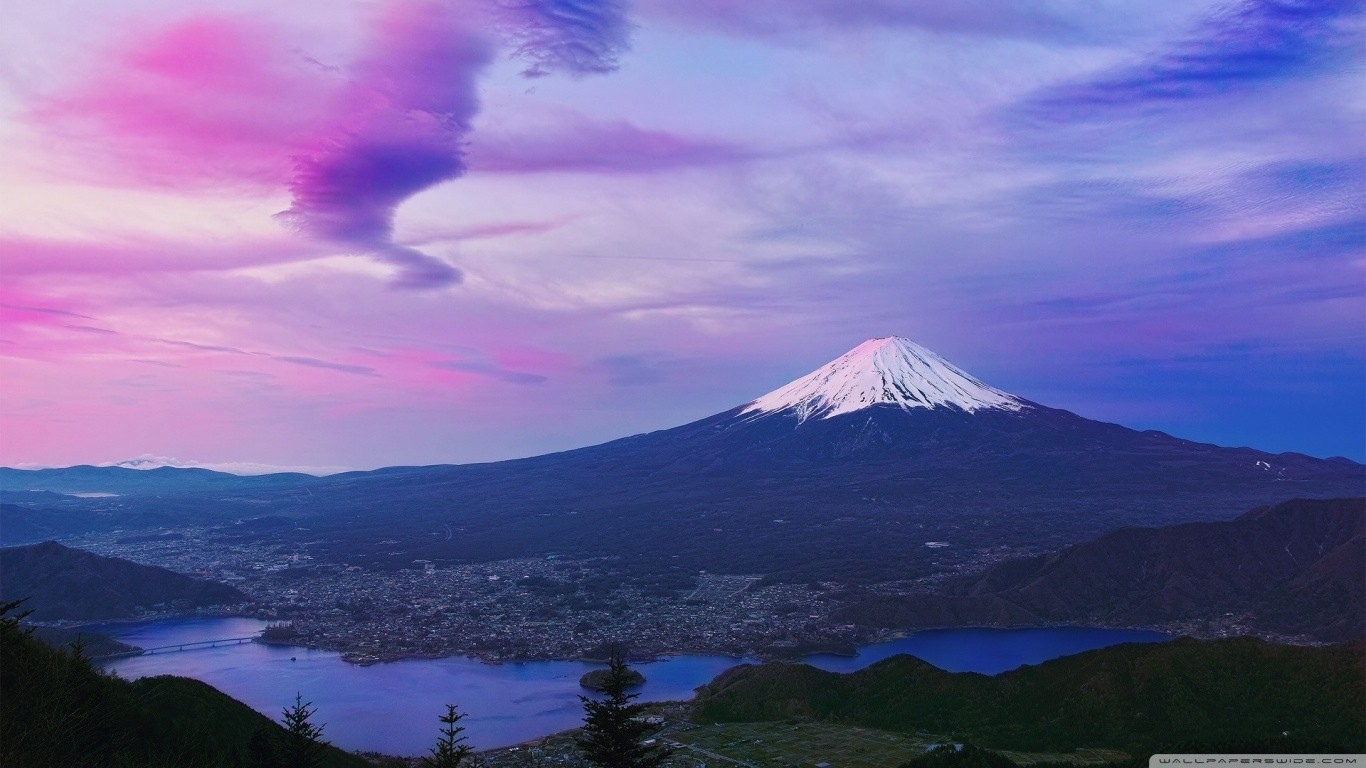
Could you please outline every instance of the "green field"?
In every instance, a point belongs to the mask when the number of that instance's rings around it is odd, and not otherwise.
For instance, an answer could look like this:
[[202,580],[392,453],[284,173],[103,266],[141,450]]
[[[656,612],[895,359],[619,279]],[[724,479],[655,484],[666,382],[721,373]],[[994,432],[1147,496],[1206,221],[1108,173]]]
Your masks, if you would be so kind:
[[1000,754],[1023,766],[1027,766],[1039,763],[1047,763],[1068,762],[1079,766],[1103,764],[1109,762],[1116,762],[1130,759],[1130,755],[1122,751],[1105,749],[1080,749],[1076,752],[1067,754],[1053,753],[1031,753],[1002,750],[993,750]]
[[[730,766],[751,766],[755,768],[813,768],[825,764],[830,768],[892,768],[921,755],[932,745],[944,741],[931,736],[915,736],[872,729],[815,722],[763,722],[755,723],[709,725],[672,724],[659,737],[680,746],[674,765],[694,767],[723,768]],[[1070,754],[1029,753],[997,750],[1003,755],[1023,766],[1044,762],[1068,762],[1081,766],[1127,759],[1126,753],[1109,750],[1086,750]]]
[[825,762],[832,768],[890,768],[925,753],[932,740],[871,729],[818,723],[765,722],[758,723],[670,727],[663,737],[685,747],[677,754],[689,760],[679,762],[686,765],[693,758],[711,768],[735,765],[746,765],[766,768],[775,767],[812,768]]

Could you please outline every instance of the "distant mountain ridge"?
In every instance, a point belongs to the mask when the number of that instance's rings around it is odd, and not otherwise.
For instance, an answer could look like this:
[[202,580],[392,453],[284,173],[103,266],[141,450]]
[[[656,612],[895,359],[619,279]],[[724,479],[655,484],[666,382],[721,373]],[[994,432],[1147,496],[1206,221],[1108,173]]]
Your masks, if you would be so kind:
[[0,489],[10,493],[25,491],[70,494],[88,494],[92,493],[150,495],[190,491],[250,489],[298,485],[316,479],[315,476],[298,473],[281,473],[261,475],[239,475],[201,468],[164,466],[144,469],[121,466],[76,465],[71,467],[24,470],[0,466]]
[[840,618],[864,625],[903,628],[962,625],[1116,624],[1148,624],[1205,619],[1230,613],[1245,615],[1261,632],[1308,636],[1327,641],[1347,641],[1366,635],[1366,498],[1327,500],[1297,500],[1255,509],[1232,521],[1187,523],[1160,528],[1125,528],[1053,554],[1003,562],[981,574],[952,581],[934,594],[863,600],[842,611]]
[[66,547],[54,541],[38,544],[0,549],[0,602],[28,598],[22,609],[32,611],[31,618],[38,621],[91,621],[134,617],[142,609],[187,609],[204,606],[242,603],[250,599],[234,587],[184,576],[164,568],[144,565]]
[[[571,451],[489,464],[391,468],[318,477],[282,475],[167,483],[153,473],[125,471],[116,490],[118,499],[44,499],[45,506],[100,511],[103,526],[129,528],[244,523],[267,516],[309,528],[316,557],[380,568],[411,567],[414,560],[461,561],[537,556],[604,557],[632,572],[667,572],[688,580],[699,571],[766,575],[781,580],[833,580],[848,583],[906,579],[978,561],[989,552],[1057,549],[1124,527],[1231,518],[1247,509],[1292,498],[1327,498],[1360,495],[1366,468],[1356,462],[1215,446],[1090,420],[992,388],[924,348],[902,339],[878,339],[763,397],[690,424]],[[56,490],[72,484],[57,471],[42,477],[0,471],[0,489]],[[293,527],[276,525],[269,531],[241,535],[290,536]]]

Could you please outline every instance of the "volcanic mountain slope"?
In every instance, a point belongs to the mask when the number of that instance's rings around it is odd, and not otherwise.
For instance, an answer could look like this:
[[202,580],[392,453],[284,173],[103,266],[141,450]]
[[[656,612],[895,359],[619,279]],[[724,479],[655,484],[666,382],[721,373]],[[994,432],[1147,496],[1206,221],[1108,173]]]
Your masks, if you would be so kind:
[[901,339],[881,339],[863,345],[800,380],[730,411],[687,425],[575,451],[495,464],[401,469],[328,477],[313,486],[308,508],[327,507],[328,519],[308,523],[344,535],[336,549],[360,555],[375,552],[359,544],[363,539],[398,540],[392,560],[521,556],[550,553],[613,556],[638,567],[776,574],[779,578],[848,580],[895,579],[927,573],[998,547],[1057,548],[1125,526],[1230,518],[1244,509],[1293,497],[1357,495],[1366,475],[1355,462],[1214,446],[1088,420],[993,389],[922,348]]
[[1315,501],[1299,500],[1253,510],[1232,521],[1184,524],[1160,528],[1127,528],[1050,555],[1004,562],[979,575],[948,582],[936,594],[864,599],[843,611],[843,619],[864,625],[905,628],[954,625],[1084,623],[1151,624],[1239,615],[1261,632],[1311,636],[1324,641],[1347,641],[1366,634],[1366,498]]
[[147,507],[131,495],[117,501],[156,517],[240,518],[281,516],[309,529],[315,555],[382,567],[409,567],[414,559],[484,560],[531,556],[611,557],[627,570],[695,575],[697,570],[768,574],[776,578],[860,581],[914,577],[1006,551],[1041,551],[1086,540],[1119,527],[1230,518],[1245,509],[1290,498],[1358,495],[1366,475],[1356,462],[1207,445],[1090,420],[995,389],[907,339],[873,339],[797,381],[744,405],[684,426],[556,454],[490,464],[393,468],[270,485],[260,477],[251,489],[214,494],[211,510],[192,495],[161,494]]
[[247,596],[233,587],[188,577],[163,568],[140,565],[123,559],[106,557],[63,546],[55,542],[0,549],[0,602],[28,598],[22,608],[32,611],[32,619],[41,621],[70,620],[80,621],[125,618],[137,615],[139,608],[150,609],[158,605],[183,609],[201,606],[247,602]]

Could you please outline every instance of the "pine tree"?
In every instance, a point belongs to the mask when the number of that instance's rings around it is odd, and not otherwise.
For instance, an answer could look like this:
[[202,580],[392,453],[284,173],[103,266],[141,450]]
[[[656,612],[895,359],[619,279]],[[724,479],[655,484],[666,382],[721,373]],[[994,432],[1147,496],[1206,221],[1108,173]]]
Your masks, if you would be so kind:
[[640,717],[645,705],[632,703],[640,694],[627,692],[633,681],[623,653],[614,650],[608,661],[608,675],[600,686],[604,696],[601,700],[580,695],[585,711],[585,723],[577,742],[585,757],[592,763],[603,768],[654,768],[661,765],[673,752],[659,744],[645,745],[644,736],[655,728]]
[[317,710],[311,708],[312,702],[302,703],[301,694],[296,694],[295,705],[282,710],[282,723],[286,732],[281,740],[278,758],[279,765],[283,768],[320,768],[324,752],[328,742],[322,740],[323,726],[315,725],[309,720]]
[[430,756],[421,758],[424,768],[458,768],[466,758],[473,754],[473,750],[466,742],[468,737],[461,735],[465,728],[457,723],[467,715],[458,712],[455,705],[448,703],[446,713],[438,718],[442,724],[441,736],[436,745],[430,751]]

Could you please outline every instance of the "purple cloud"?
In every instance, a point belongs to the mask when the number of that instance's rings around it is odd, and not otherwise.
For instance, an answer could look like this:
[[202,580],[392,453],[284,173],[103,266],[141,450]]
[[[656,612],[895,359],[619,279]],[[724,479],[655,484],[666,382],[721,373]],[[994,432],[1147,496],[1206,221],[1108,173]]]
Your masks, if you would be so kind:
[[666,131],[645,129],[625,121],[606,122],[594,121],[576,115],[567,119],[552,133],[506,137],[474,135],[471,143],[469,160],[472,171],[509,173],[564,172],[617,173],[647,173],[682,168],[723,164],[758,157],[758,153],[728,142],[686,136]]
[[517,41],[514,55],[530,63],[522,74],[528,77],[541,77],[558,71],[576,76],[607,73],[617,70],[619,56],[628,49],[631,27],[622,0],[498,0],[496,13],[510,35]]
[[117,331],[96,326],[71,324],[62,326],[67,329],[84,333],[107,335],[119,335]]
[[166,339],[155,339],[153,340],[166,345],[175,346],[205,351],[242,355],[255,354],[235,347],[216,345],[208,345],[180,340]]
[[729,33],[765,37],[787,37],[807,34],[824,35],[833,30],[860,29],[914,28],[937,32],[1006,36],[1054,35],[1070,30],[1070,24],[1029,4],[1012,0],[991,0],[974,3],[947,3],[936,0],[744,0],[642,0],[641,13],[651,17],[695,27]]
[[[337,129],[310,151],[298,155],[290,186],[294,203],[282,215],[306,234],[355,248],[399,269],[396,287],[437,288],[461,281],[461,273],[448,263],[413,248],[393,243],[393,218],[398,205],[416,193],[465,173],[464,144],[478,109],[477,78],[493,59],[495,45],[476,24],[481,15],[462,5],[427,2],[404,2],[391,5],[376,25],[370,51],[353,69],[350,99],[352,111]],[[525,75],[539,76],[562,71],[577,75],[615,70],[618,54],[626,48],[629,30],[620,1],[612,0],[528,0],[512,4],[494,4],[493,13],[506,32],[518,41],[514,55],[532,62]]]
[[377,376],[376,370],[371,367],[338,363],[309,357],[273,355],[271,357],[280,361],[302,366],[317,368],[365,376]]
[[547,376],[506,369],[490,361],[474,360],[443,360],[430,363],[433,367],[445,370],[482,375],[502,382],[518,384],[538,384],[548,381]]
[[8,309],[23,312],[37,313],[88,320],[93,320],[90,316],[60,309],[41,307],[21,305],[4,302],[0,302],[0,308]]
[[[621,0],[386,0],[368,21],[361,55],[343,66],[322,65],[299,47],[285,27],[242,15],[199,13],[153,28],[126,30],[85,77],[62,91],[36,100],[26,116],[44,135],[63,138],[81,172],[97,183],[138,187],[202,187],[270,191],[288,188],[293,200],[279,218],[316,242],[311,250],[339,249],[370,256],[396,268],[398,287],[433,288],[460,282],[461,273],[446,261],[392,240],[397,207],[416,193],[465,173],[464,148],[479,108],[477,81],[502,50],[529,63],[526,75],[605,73],[614,69],[631,33]],[[282,261],[307,256],[296,243]],[[95,261],[77,251],[76,263]],[[12,250],[9,242],[0,242],[0,252]],[[37,259],[48,272],[50,259]]]
[[1322,1],[1312,0],[1246,0],[1209,18],[1186,38],[1138,63],[1119,68],[1088,82],[1065,85],[1044,93],[1034,107],[1042,114],[1069,115],[1081,111],[1212,97],[1271,80],[1285,79],[1332,58],[1339,49],[1355,46],[1356,35],[1349,25],[1341,25],[1341,20],[1361,13],[1366,4],[1363,0]]
[[308,235],[354,247],[398,268],[397,286],[419,288],[444,286],[460,281],[460,272],[442,260],[392,242],[394,212],[400,203],[417,192],[460,175],[464,170],[462,142],[478,109],[476,78],[492,59],[492,46],[469,22],[471,17],[455,5],[408,1],[390,6],[373,27],[369,53],[351,68],[350,111],[332,133],[295,158],[295,173],[289,184],[294,203],[282,216]]

